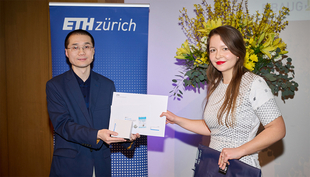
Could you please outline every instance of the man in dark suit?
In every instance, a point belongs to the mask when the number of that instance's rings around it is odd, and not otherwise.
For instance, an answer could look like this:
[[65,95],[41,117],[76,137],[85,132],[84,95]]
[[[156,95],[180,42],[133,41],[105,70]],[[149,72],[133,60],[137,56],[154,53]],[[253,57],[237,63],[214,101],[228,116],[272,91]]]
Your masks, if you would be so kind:
[[[118,133],[108,130],[110,114],[110,109],[112,102],[112,96],[115,91],[115,87],[114,82],[99,74],[92,71],[91,66],[95,54],[94,40],[91,34],[83,30],[76,30],[69,33],[65,40],[65,52],[67,59],[71,65],[70,70],[49,80],[46,85],[46,90],[49,116],[55,131],[55,141],[53,157],[50,174],[50,176],[97,176],[111,176],[111,153],[108,144],[121,142],[128,146],[128,150],[133,148],[132,143],[123,143],[127,141],[122,138],[111,137],[111,135],[116,135]],[[131,141],[139,137],[139,134],[132,134]]]

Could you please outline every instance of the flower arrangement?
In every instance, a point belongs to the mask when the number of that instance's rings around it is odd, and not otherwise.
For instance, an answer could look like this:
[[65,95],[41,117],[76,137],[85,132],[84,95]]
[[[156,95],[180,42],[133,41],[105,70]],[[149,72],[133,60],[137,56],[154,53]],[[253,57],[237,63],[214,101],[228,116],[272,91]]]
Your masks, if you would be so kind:
[[276,97],[281,90],[281,98],[285,103],[285,99],[293,98],[295,93],[298,89],[298,84],[293,80],[294,76],[294,67],[292,64],[292,59],[287,56],[286,45],[283,40],[279,37],[279,33],[288,25],[288,21],[284,21],[290,10],[284,6],[277,16],[272,10],[270,4],[266,4],[263,14],[256,12],[255,16],[248,13],[247,0],[237,3],[237,0],[214,0],[214,11],[211,10],[211,5],[206,4],[206,0],[202,0],[202,3],[194,5],[195,18],[188,18],[187,9],[183,8],[180,12],[179,23],[187,39],[177,50],[175,58],[185,67],[185,72],[180,72],[182,75],[176,75],[179,79],[172,79],[174,88],[170,93],[179,100],[183,97],[183,93],[180,89],[180,86],[197,88],[199,89],[205,84],[208,79],[206,75],[206,70],[209,64],[208,51],[206,51],[207,36],[211,30],[219,26],[226,25],[231,25],[240,31],[244,38],[246,49],[246,55],[244,65],[248,70],[263,77]]

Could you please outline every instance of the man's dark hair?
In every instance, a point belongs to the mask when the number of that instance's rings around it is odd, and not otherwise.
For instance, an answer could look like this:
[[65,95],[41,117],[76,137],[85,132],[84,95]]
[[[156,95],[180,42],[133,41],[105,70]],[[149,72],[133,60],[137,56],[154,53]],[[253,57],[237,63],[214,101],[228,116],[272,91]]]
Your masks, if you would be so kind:
[[88,32],[88,31],[80,29],[72,31],[69,33],[68,33],[65,39],[65,43],[64,43],[66,50],[69,44],[69,37],[72,35],[86,35],[90,37],[91,39],[91,41],[94,48],[95,44],[93,36]]

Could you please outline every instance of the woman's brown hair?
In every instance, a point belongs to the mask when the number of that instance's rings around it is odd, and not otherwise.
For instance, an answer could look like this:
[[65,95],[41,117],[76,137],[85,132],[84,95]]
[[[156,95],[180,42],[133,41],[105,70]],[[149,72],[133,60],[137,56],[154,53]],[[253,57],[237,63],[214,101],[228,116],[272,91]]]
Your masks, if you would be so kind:
[[[248,71],[243,65],[246,52],[245,44],[241,33],[236,29],[230,26],[226,25],[227,26],[221,26],[212,30],[209,34],[207,42],[207,51],[209,51],[210,38],[215,35],[219,35],[221,39],[231,52],[232,53],[239,58],[236,63],[233,69],[233,75],[231,80],[226,91],[224,101],[222,106],[217,114],[218,122],[220,125],[224,125],[222,118],[226,112],[225,123],[226,127],[233,127],[235,122],[235,112],[237,105],[236,101],[239,94],[239,89],[241,81],[243,74]],[[207,102],[211,95],[223,79],[222,73],[215,68],[211,63],[207,69],[208,87]],[[232,115],[230,120],[229,115]]]

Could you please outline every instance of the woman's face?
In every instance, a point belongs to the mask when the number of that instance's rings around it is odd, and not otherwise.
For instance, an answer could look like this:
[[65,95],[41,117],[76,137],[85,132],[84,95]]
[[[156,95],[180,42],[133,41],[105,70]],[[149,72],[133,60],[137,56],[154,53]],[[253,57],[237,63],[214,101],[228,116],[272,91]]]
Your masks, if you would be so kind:
[[218,71],[222,72],[224,80],[225,82],[225,77],[227,77],[231,79],[234,67],[239,58],[232,53],[231,52],[226,45],[221,39],[219,35],[214,35],[210,38],[209,47],[209,57],[212,64]]

